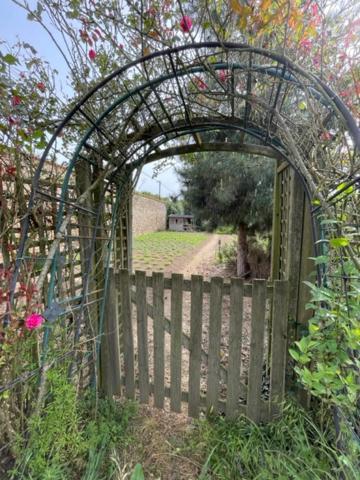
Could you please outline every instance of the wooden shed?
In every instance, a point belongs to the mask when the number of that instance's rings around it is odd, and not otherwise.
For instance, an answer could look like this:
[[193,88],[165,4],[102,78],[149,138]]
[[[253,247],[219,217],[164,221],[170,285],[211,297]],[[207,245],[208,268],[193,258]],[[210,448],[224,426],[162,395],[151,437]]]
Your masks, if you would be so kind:
[[193,215],[186,215],[172,214],[170,215],[169,216],[169,230],[174,231],[193,231],[194,227],[193,222]]

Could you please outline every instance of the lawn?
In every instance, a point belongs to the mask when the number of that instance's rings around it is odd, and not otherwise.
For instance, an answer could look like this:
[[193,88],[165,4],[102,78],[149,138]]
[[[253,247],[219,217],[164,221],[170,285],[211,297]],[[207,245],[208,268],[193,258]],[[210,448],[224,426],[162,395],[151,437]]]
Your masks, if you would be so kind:
[[208,237],[206,233],[192,232],[174,232],[167,231],[163,232],[156,232],[143,234],[135,238],[133,256],[133,270],[164,271],[173,263],[175,259],[184,255],[205,241]]

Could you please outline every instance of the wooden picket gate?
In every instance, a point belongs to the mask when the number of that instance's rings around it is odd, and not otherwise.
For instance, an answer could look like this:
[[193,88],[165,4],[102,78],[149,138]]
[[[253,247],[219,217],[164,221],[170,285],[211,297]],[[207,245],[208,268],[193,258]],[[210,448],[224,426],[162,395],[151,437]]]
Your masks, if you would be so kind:
[[169,398],[171,410],[177,412],[183,411],[186,403],[189,417],[198,417],[200,410],[225,413],[230,418],[242,413],[257,422],[265,421],[279,414],[284,394],[288,319],[288,280],[277,280],[272,283],[255,279],[251,285],[236,277],[225,281],[217,276],[208,281],[194,274],[189,281],[180,274],[172,274],[171,278],[165,278],[162,273],[153,273],[150,277],[140,270],[131,275],[126,269],[117,273],[110,272],[108,295],[105,312],[105,328],[102,344],[102,370],[104,390],[111,394],[124,394],[129,398],[137,398],[144,403],[149,403],[151,396],[156,407],[165,408]]

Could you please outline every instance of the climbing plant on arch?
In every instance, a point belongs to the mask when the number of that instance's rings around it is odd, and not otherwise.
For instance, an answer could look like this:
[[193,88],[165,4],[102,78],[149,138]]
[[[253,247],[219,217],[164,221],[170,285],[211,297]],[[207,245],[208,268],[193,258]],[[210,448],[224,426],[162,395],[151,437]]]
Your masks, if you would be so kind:
[[[30,272],[36,284],[38,302],[44,306],[41,312],[45,316],[40,360],[43,377],[47,366],[47,351],[54,348],[73,359],[71,373],[80,372],[90,365],[92,379],[96,381],[104,314],[108,291],[108,268],[129,267],[129,202],[130,194],[143,165],[148,162],[187,152],[210,150],[238,151],[272,158],[290,164],[302,185],[312,209],[313,235],[317,253],[328,257],[319,279],[346,296],[348,285],[338,267],[349,260],[358,269],[358,246],[351,239],[358,234],[357,206],[360,169],[360,132],[353,117],[339,97],[320,79],[283,56],[264,49],[228,42],[206,42],[158,51],[130,63],[103,79],[82,98],[59,125],[44,152],[34,177],[28,211],[22,222],[22,234],[11,289],[11,306],[4,320],[9,324],[13,316],[21,316],[21,302],[16,296],[20,278]],[[61,190],[50,193],[42,188],[41,179],[47,167],[66,158],[67,164]],[[56,231],[48,236],[45,257],[36,247],[38,231],[32,219],[39,215],[48,217],[56,212]],[[202,132],[225,131],[230,129],[237,132],[237,142],[216,141],[210,144],[202,142]]]

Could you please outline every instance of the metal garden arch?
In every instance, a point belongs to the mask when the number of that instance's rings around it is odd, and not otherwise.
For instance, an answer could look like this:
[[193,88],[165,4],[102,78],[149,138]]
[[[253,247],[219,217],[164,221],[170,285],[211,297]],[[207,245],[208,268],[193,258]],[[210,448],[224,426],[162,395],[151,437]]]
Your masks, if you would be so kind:
[[[34,178],[28,212],[22,223],[22,234],[12,288],[12,300],[14,300],[19,277],[28,267],[30,246],[37,234],[31,223],[31,214],[39,209],[43,212],[56,209],[56,231],[47,238],[46,260],[34,274],[48,320],[43,343],[43,361],[46,362],[46,351],[50,336],[61,335],[58,326],[71,317],[72,351],[82,338],[97,337],[95,347],[86,347],[76,356],[79,366],[83,361],[97,362],[107,295],[109,267],[129,267],[131,243],[129,239],[129,194],[144,163],[175,155],[208,150],[238,151],[277,159],[279,169],[278,188],[286,186],[294,204],[287,235],[299,239],[297,245],[302,252],[294,262],[288,252],[288,272],[299,268],[311,251],[313,243],[305,245],[301,237],[305,221],[298,222],[298,207],[300,201],[303,216],[310,223],[310,207],[312,215],[312,233],[315,242],[322,235],[316,219],[320,211],[331,212],[332,205],[344,190],[359,181],[359,164],[360,132],[355,121],[339,97],[320,79],[279,54],[236,43],[207,42],[158,51],[130,63],[103,79],[80,100],[59,125],[44,152]],[[42,179],[49,164],[55,164],[64,158],[68,159],[61,189],[55,189],[51,194],[42,188]],[[237,142],[231,143],[223,140],[204,144],[202,132],[236,130]],[[293,167],[287,179],[283,179],[284,165]],[[297,272],[294,290],[299,291],[301,280]],[[277,249],[281,249],[281,233],[279,225]],[[281,275],[281,267],[276,266],[275,279]],[[277,216],[281,216],[281,198],[279,201]]]

